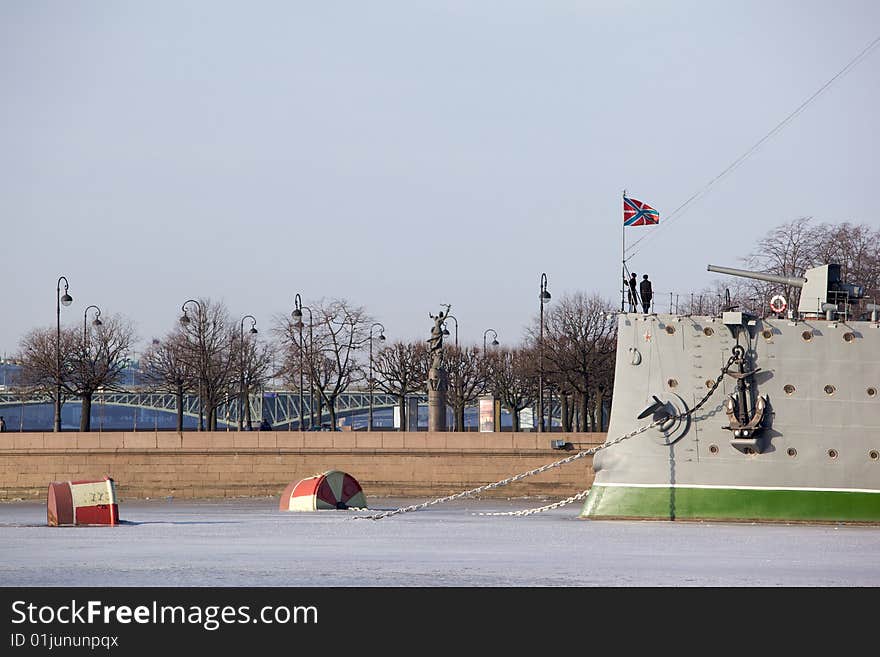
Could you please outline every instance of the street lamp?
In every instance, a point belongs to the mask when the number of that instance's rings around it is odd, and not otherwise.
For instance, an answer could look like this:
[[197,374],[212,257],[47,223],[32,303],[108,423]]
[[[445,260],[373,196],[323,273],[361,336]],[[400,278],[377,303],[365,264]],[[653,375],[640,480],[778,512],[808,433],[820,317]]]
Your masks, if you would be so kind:
[[84,346],[88,346],[87,316],[89,309],[96,309],[95,318],[93,321],[93,326],[101,326],[102,324],[100,319],[101,311],[99,307],[95,305],[90,305],[85,309],[84,313],[83,330]]
[[[60,309],[61,305],[68,306],[72,303],[73,299],[68,293],[69,283],[65,276],[60,276],[58,280],[56,293],[56,393],[54,415],[54,432],[61,432],[61,364],[60,341]],[[64,280],[64,296],[61,295],[61,281]]]
[[244,388],[245,370],[244,337],[244,332],[243,327],[245,319],[251,318],[252,322],[252,326],[249,331],[250,334],[257,334],[256,323],[256,319],[250,314],[243,316],[240,323],[240,337],[241,359],[240,381],[239,402],[238,431],[243,430],[243,418],[245,410],[245,404],[246,394]]
[[[500,431],[501,416],[500,415],[500,401],[495,396],[494,391],[492,396],[493,412],[493,431]],[[487,334],[491,332],[493,335],[492,346],[498,346],[499,344],[497,333],[494,329],[490,328],[483,332],[483,358],[485,359],[487,355]],[[488,362],[486,366],[488,369]]]
[[[299,329],[300,375],[299,398],[299,416],[300,430],[304,432],[303,415],[303,331],[304,324],[302,320],[303,315],[302,310],[308,310],[310,319],[309,328],[310,350],[311,352],[313,337],[313,316],[310,308],[302,305],[301,295],[298,292],[295,297],[295,308],[291,316],[296,319],[294,326]],[[310,405],[309,403],[310,416],[309,429],[313,428],[314,423],[313,394],[313,381],[310,375]],[[311,353],[310,355],[310,367],[311,365]]]
[[202,381],[204,366],[203,327],[203,309],[201,304],[195,299],[190,299],[182,304],[182,308],[183,314],[179,320],[182,325],[187,326],[191,321],[188,316],[186,308],[187,304],[192,303],[196,305],[198,309],[198,325],[199,354],[198,391],[199,411],[199,423],[198,428],[200,432],[204,429],[203,416],[202,387]]
[[[456,348],[458,345],[458,325],[457,318],[447,313],[445,320],[452,319],[455,323],[455,328],[454,341]],[[445,327],[445,321],[444,324],[443,335],[448,337],[449,331]]]
[[551,296],[547,289],[547,277],[546,273],[542,273],[541,277],[539,298],[540,302],[540,328],[539,351],[539,385],[538,406],[539,422],[537,426],[538,432],[543,432],[544,428],[543,387],[543,379],[544,375],[543,364],[543,353],[544,347],[543,343],[544,335],[544,305],[550,301]]
[[499,344],[497,337],[497,333],[494,329],[490,328],[484,331],[483,340],[483,351],[485,356],[487,349],[487,335],[490,331],[492,333],[494,337],[493,336],[492,346],[498,346]]
[[368,379],[369,391],[369,403],[368,426],[368,431],[373,431],[373,399],[374,393],[373,370],[373,327],[380,327],[380,333],[378,337],[381,341],[387,340],[384,334],[385,326],[377,322],[372,324],[370,328],[369,351],[369,375]]

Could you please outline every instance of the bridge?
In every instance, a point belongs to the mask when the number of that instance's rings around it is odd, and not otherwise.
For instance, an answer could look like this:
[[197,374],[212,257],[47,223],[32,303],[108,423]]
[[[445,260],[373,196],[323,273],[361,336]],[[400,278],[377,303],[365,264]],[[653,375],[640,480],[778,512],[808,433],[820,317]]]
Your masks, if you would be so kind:
[[[133,389],[121,392],[101,391],[95,393],[92,400],[92,425],[99,429],[109,414],[114,420],[107,425],[116,428],[120,423],[136,430],[140,419],[141,429],[158,428],[166,429],[176,427],[177,399],[175,394]],[[317,416],[318,397],[285,390],[266,390],[249,395],[249,409],[252,426],[259,427],[264,419],[272,428],[291,429],[318,427],[329,422],[330,416],[326,404],[322,408],[321,418]],[[0,415],[4,416],[9,430],[50,430],[54,411],[53,401],[49,396],[8,390],[0,393]],[[370,393],[365,391],[352,391],[341,394],[336,401],[336,418],[345,418],[353,427],[366,425],[370,403]],[[381,393],[373,393],[374,422],[378,425],[388,425],[398,401],[397,396]],[[238,427],[239,413],[238,396],[229,395],[217,410],[217,427],[234,429]],[[187,394],[183,396],[184,427],[197,428],[200,415],[200,403],[197,395]],[[78,398],[68,398],[62,407],[62,419],[67,428],[78,428],[81,404]],[[426,404],[427,395],[407,395],[408,404]],[[299,410],[302,402],[302,418]],[[311,415],[315,408],[314,421]]]

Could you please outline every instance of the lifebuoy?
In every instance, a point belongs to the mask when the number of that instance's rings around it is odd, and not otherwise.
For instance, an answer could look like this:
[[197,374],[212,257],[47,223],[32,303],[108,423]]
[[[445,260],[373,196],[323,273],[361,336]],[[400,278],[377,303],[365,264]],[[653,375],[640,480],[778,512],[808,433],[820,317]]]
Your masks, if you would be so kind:
[[784,312],[787,306],[786,299],[781,295],[777,294],[771,298],[770,303],[770,307],[772,311],[776,313],[780,313]]

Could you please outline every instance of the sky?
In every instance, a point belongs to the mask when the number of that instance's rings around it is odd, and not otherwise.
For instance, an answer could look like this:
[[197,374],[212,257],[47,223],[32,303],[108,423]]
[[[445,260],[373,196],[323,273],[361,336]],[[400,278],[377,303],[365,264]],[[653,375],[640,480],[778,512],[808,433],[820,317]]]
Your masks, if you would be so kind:
[[[657,299],[699,291],[719,279],[706,265],[738,266],[770,229],[800,217],[880,226],[873,203],[879,184],[880,47],[875,47],[729,173],[713,181],[880,36],[880,2],[868,1],[514,1],[459,2],[129,1],[0,0],[0,355],[13,356],[30,329],[55,326],[57,279],[66,276],[74,303],[61,311],[63,326],[81,326],[87,305],[131,319],[138,331],[137,350],[170,332],[190,297],[223,301],[235,320],[251,313],[264,339],[300,294],[306,306],[337,297],[364,307],[391,340],[427,340],[436,312],[449,303],[463,343],[480,345],[489,328],[503,345],[515,345],[538,315],[542,273],[554,300],[580,292],[619,304],[623,237],[630,246],[628,269],[651,277]],[[622,190],[660,211],[660,225],[622,229]]]

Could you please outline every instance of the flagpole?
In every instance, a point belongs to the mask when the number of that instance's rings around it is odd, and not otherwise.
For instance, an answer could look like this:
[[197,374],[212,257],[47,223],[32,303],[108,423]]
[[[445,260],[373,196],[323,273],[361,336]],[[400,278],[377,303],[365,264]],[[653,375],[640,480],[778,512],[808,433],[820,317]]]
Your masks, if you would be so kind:
[[[625,254],[625,222],[621,216],[622,232],[622,268],[621,279],[623,286],[621,290],[621,312],[624,312],[625,308],[626,294],[626,288],[627,282],[626,277]],[[626,189],[624,189],[622,193],[622,198],[625,198]]]

